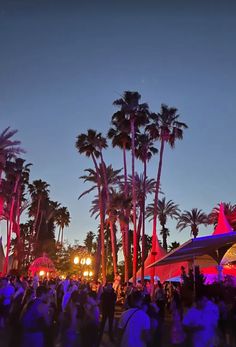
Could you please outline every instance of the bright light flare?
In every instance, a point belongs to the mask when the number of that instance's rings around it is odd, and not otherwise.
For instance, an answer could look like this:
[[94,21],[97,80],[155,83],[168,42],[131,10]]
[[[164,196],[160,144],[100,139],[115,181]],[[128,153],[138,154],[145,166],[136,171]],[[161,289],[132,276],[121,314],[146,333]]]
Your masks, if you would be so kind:
[[75,265],[79,264],[79,257],[77,256],[75,257],[74,258],[74,263]]

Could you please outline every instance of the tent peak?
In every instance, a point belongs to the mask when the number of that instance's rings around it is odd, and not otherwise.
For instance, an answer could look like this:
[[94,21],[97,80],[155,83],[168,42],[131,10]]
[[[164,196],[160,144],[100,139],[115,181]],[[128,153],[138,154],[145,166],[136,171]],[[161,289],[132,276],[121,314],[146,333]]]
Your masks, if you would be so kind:
[[228,221],[225,215],[224,210],[224,203],[221,202],[220,205],[218,219],[217,224],[213,233],[213,235],[228,233],[233,231],[233,230]]

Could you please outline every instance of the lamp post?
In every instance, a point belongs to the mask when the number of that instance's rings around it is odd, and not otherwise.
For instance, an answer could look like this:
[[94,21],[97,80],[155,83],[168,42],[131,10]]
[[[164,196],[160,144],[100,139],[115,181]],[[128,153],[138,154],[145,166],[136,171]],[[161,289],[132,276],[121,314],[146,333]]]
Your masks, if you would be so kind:
[[91,270],[92,258],[89,256],[84,255],[81,257],[80,257],[76,255],[73,260],[73,261],[76,266],[80,266],[80,275],[84,275],[82,276],[88,279],[91,279],[93,275],[93,273]]

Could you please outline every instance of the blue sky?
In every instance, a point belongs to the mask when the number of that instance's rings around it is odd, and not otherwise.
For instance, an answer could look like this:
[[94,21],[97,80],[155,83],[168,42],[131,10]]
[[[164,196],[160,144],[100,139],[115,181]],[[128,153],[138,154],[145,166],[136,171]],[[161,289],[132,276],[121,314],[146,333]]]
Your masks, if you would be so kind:
[[[71,241],[77,239],[82,242],[88,230],[96,231],[97,222],[90,218],[89,211],[92,194],[78,202],[78,195],[87,188],[78,178],[91,164],[89,160],[78,155],[74,146],[76,136],[91,127],[106,134],[110,124],[110,119],[115,110],[112,103],[125,90],[139,90],[144,102],[148,102],[152,111],[158,111],[161,103],[177,107],[182,118],[189,126],[182,142],[178,142],[174,151],[166,149],[162,178],[162,188],[168,198],[179,204],[182,210],[196,207],[208,212],[220,201],[235,202],[235,170],[235,111],[236,107],[235,88],[236,75],[235,64],[236,47],[235,40],[236,35],[235,16],[236,4],[232,1],[168,1],[163,4],[158,1],[95,2],[57,1],[1,1],[0,18],[0,40],[1,44],[0,65],[0,120],[1,130],[8,126],[19,130],[17,137],[27,151],[25,158],[33,164],[31,178],[47,180],[51,187],[51,197],[69,208],[72,219],[71,226],[64,234]],[[106,161],[118,168],[122,168],[121,151],[108,149],[105,154]],[[171,240],[188,240],[189,232],[178,233],[174,229],[174,224],[170,222]],[[158,160],[157,156],[150,163],[148,172],[151,177],[155,177]],[[207,231],[203,228],[200,235],[204,235]]]

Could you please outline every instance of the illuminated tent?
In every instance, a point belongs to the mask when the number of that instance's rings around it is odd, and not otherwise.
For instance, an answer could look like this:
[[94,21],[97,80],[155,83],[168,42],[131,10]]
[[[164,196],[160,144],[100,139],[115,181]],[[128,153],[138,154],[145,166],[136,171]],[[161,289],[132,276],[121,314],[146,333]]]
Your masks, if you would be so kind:
[[[151,279],[154,275],[154,279],[159,280],[162,282],[167,280],[179,278],[181,274],[181,266],[187,267],[189,265],[185,262],[177,263],[178,264],[160,266],[152,268],[149,266],[162,258],[168,253],[161,247],[156,235],[154,237],[154,252],[151,250],[148,255],[144,263],[144,278],[147,279]],[[136,276],[137,280],[141,279],[141,267],[137,272]]]
[[44,271],[46,275],[47,274],[55,274],[56,272],[55,266],[54,265],[51,259],[43,255],[44,256],[35,259],[32,263],[29,268],[29,273],[32,275],[36,274],[34,273],[39,273],[40,271]]
[[236,232],[233,231],[224,214],[224,207],[221,203],[217,225],[212,235],[208,236],[191,239],[176,249],[164,256],[164,257],[149,265],[149,267],[155,266],[159,267],[165,265],[174,266],[174,264],[185,260],[193,265],[199,265],[202,271],[205,276],[212,275],[218,276],[218,280],[222,278],[222,274],[236,277],[236,267],[231,264],[236,261]]

